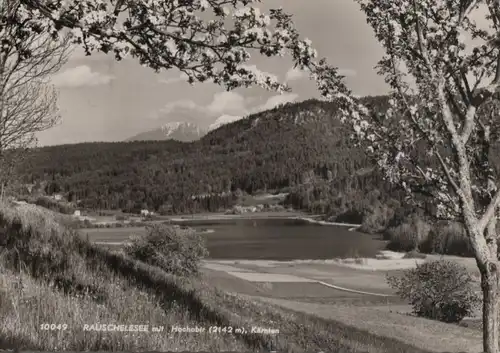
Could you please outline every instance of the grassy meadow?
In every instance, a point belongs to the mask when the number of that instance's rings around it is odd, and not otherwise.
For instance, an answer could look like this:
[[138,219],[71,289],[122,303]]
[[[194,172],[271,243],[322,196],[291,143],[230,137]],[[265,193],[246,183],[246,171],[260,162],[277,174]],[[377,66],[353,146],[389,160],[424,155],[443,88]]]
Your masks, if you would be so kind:
[[[60,215],[35,205],[12,206],[3,203],[0,207],[0,323],[0,347],[36,350],[93,350],[107,351],[111,350],[226,351],[267,351],[274,349],[286,352],[322,351],[337,352],[378,352],[382,353],[427,352],[393,338],[383,337],[341,322],[308,315],[221,291],[202,278],[186,279],[175,277],[157,268],[133,259],[121,253],[104,249],[89,243],[74,230],[66,228]],[[249,331],[252,326],[279,330],[279,334],[173,333],[169,331],[173,325],[195,327],[225,326],[244,327]],[[144,324],[165,327],[164,332],[85,332],[82,325],[95,323]],[[68,325],[66,330],[41,330],[43,323]]]

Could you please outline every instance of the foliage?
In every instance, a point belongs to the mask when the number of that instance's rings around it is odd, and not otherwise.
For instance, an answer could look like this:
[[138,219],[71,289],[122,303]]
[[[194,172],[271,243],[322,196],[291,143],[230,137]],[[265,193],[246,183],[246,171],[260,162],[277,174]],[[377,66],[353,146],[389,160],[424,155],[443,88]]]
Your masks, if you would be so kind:
[[463,224],[456,222],[438,222],[430,231],[428,239],[423,242],[421,246],[422,251],[429,251],[430,248],[435,252],[443,254],[451,254],[461,256],[466,256],[470,257],[474,255],[472,246]]
[[405,251],[420,250],[420,246],[428,239],[431,229],[431,225],[423,219],[417,213],[413,213],[397,226],[386,230],[384,238],[389,241],[388,248],[392,250]]
[[33,203],[39,206],[41,206],[47,209],[61,213],[66,214],[73,214],[75,210],[76,209],[72,206],[66,203],[57,201],[48,197],[44,196],[40,196],[33,200]]
[[148,227],[146,234],[132,238],[131,244],[127,246],[125,252],[129,255],[141,261],[160,268],[169,273],[179,276],[186,277],[195,276],[199,274],[200,261],[208,254],[203,237],[190,228],[184,229],[178,227],[161,224]]
[[390,220],[394,217],[394,208],[393,208],[377,199],[378,200],[370,200],[371,204],[365,206],[362,224],[360,230],[364,232],[373,233],[378,233],[386,229]]
[[414,269],[405,270],[401,277],[395,276],[388,276],[387,279],[389,285],[396,290],[398,295],[409,302],[413,309],[414,314],[419,316],[446,322],[460,322],[464,317],[469,316],[473,313],[480,301],[472,286],[473,280],[465,267],[454,262],[443,260],[422,263]]

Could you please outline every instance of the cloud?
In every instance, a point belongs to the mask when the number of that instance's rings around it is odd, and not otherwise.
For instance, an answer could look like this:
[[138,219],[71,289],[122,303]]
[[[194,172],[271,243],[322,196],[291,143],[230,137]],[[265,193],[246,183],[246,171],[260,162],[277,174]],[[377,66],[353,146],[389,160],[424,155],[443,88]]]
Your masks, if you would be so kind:
[[258,68],[256,65],[242,64],[241,67],[253,73],[255,76],[260,77],[269,77],[273,80],[277,81],[278,79],[277,75],[274,74],[269,72],[264,71]]
[[[299,69],[300,68],[290,68],[285,75],[285,83],[287,83],[291,81],[294,81],[308,78],[309,76],[307,72]],[[346,68],[342,69],[343,68],[339,68],[338,71],[339,74],[346,77],[351,77],[356,76],[357,72],[355,70]]]
[[171,102],[166,104],[161,110],[160,108],[160,112],[164,114],[169,114],[176,110],[180,109],[195,110],[200,110],[200,112],[203,108],[196,104],[194,101],[190,100],[179,100],[177,101]]
[[288,93],[282,93],[284,94],[276,95],[271,97],[263,104],[252,109],[252,112],[258,112],[272,109],[279,105],[284,104],[295,101],[299,96],[298,94]]
[[179,77],[169,78],[160,78],[159,81],[160,83],[165,84],[173,84],[181,82],[187,82],[188,77],[185,73],[181,73]]
[[79,45],[71,45],[71,52],[70,57],[69,55],[70,60],[77,60],[88,59],[92,57],[93,56],[87,56],[83,48]]
[[114,79],[114,76],[109,75],[93,71],[89,66],[85,65],[81,65],[76,67],[66,70],[60,73],[56,74],[52,77],[52,82],[55,86],[60,87],[76,88],[79,87],[92,86],[103,85],[107,84]]
[[207,105],[200,105],[191,100],[181,100],[169,103],[162,108],[153,118],[155,119],[167,117],[170,121],[172,117],[176,121],[182,121],[185,119],[202,125],[206,123],[213,122],[211,126],[219,125],[224,122],[237,120],[248,115],[272,109],[279,105],[295,101],[299,97],[297,94],[289,93],[278,94],[270,97],[262,104],[255,104],[257,100],[253,97],[246,98],[240,94],[232,91],[222,92],[214,94],[212,101]]
[[[167,84],[172,84],[180,82],[187,82],[188,78],[188,75],[183,72],[177,77],[169,78],[161,78],[158,80],[160,83]],[[269,72],[263,71],[259,69],[258,69],[256,65],[252,65],[244,64],[241,67],[255,73],[257,75],[269,76],[270,77],[277,80],[277,76]]]
[[285,82],[288,82],[305,78],[309,77],[308,76],[308,75],[305,71],[301,70],[298,68],[293,68],[293,67],[289,69],[285,75]]
[[154,119],[158,119],[167,116],[172,116],[177,120],[181,117],[187,118],[190,120],[202,120],[209,118],[217,117],[223,115],[244,115],[248,114],[248,108],[247,110],[248,101],[241,95],[235,92],[217,92],[213,97],[211,102],[207,105],[200,105],[189,99],[180,100],[168,103],[157,113],[150,116]]
[[226,91],[224,92],[220,92],[215,94],[211,103],[206,107],[209,111],[215,114],[227,114],[240,115],[244,114],[247,110],[246,105],[247,103],[245,97],[233,91]]

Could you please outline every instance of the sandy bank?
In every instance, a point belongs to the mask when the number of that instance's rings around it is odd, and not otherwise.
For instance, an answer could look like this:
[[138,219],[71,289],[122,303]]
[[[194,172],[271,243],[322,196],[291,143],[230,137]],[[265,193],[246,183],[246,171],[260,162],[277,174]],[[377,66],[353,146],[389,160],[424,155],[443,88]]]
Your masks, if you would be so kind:
[[435,260],[444,259],[457,262],[463,265],[472,272],[478,272],[474,258],[469,258],[447,255],[429,255],[424,259],[410,259],[403,258],[405,254],[386,250],[379,253],[379,258],[351,258],[339,259],[341,258],[319,260],[311,259],[283,261],[267,260],[214,260],[221,264],[235,264],[247,266],[253,266],[265,268],[270,268],[284,266],[291,266],[304,264],[333,265],[352,269],[368,271],[381,271],[402,270],[411,268],[415,268],[417,264]]
[[449,260],[460,264],[464,266],[473,273],[479,274],[475,259],[471,258],[448,255],[428,254],[425,259],[420,259],[404,258],[405,254],[386,250],[379,253],[379,258],[341,259],[335,259],[336,263],[341,266],[344,266],[355,269],[378,271],[403,270],[404,269],[415,268],[417,264],[421,264],[425,262],[440,260]]
[[293,219],[295,219],[308,222],[308,223],[321,225],[330,226],[342,226],[351,227],[350,231],[351,230],[354,230],[361,226],[360,224],[343,223],[333,222],[318,220],[308,217],[293,217]]

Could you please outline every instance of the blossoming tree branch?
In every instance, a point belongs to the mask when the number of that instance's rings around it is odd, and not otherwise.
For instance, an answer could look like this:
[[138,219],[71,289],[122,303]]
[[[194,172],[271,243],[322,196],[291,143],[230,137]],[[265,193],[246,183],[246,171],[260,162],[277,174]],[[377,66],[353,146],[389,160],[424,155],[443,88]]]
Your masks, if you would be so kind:
[[56,37],[62,29],[70,30],[75,44],[81,45],[89,55],[96,51],[114,54],[118,61],[128,56],[136,58],[141,64],[158,71],[176,68],[186,74],[190,83],[210,81],[230,89],[243,86],[257,85],[274,90],[281,91],[289,89],[270,74],[264,74],[247,63],[252,51],[269,57],[290,54],[299,67],[309,66],[316,53],[308,40],[301,39],[289,16],[280,9],[272,10],[267,14],[261,13],[258,7],[248,6],[260,1],[250,0],[98,0],[4,0],[4,4],[11,7],[10,17],[3,20],[18,23],[20,32],[47,31]]

